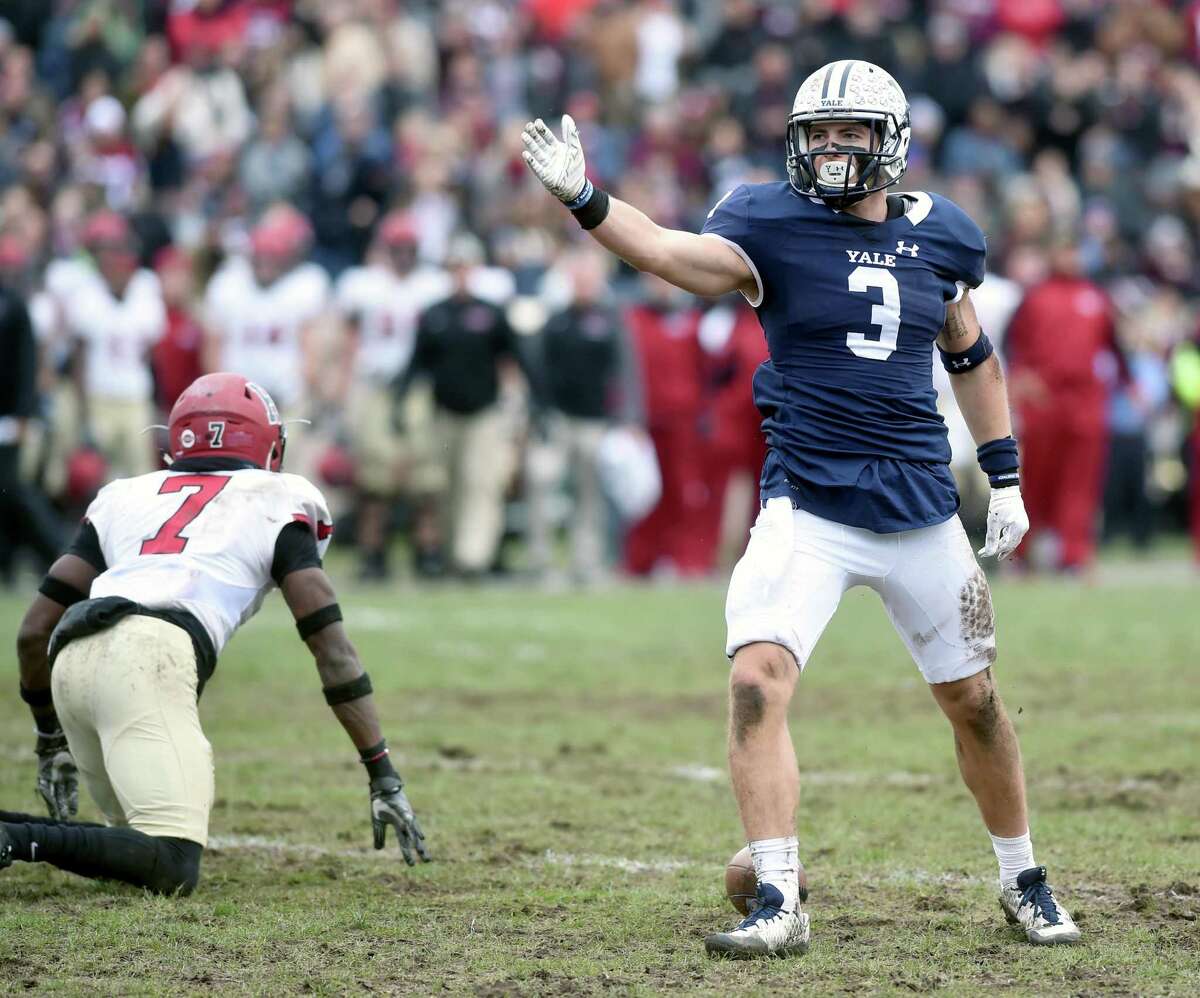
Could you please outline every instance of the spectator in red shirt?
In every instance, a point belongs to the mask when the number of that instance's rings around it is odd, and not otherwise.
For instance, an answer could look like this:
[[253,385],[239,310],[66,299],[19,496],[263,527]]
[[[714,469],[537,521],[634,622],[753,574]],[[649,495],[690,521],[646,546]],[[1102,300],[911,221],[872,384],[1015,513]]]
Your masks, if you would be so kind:
[[180,394],[203,373],[201,358],[203,330],[195,315],[195,283],[191,258],[187,253],[169,245],[155,256],[154,267],[162,286],[163,298],[167,313],[167,324],[165,333],[152,350],[151,359],[154,376],[156,404],[162,413],[169,412]]
[[[1122,362],[1115,344],[1111,301],[1100,287],[1082,275],[1077,244],[1063,240],[1051,250],[1051,275],[1029,291],[1008,327],[1005,346],[1010,368],[1010,395],[1016,412],[1022,453],[1022,488],[1032,527],[1022,549],[1026,556],[1045,542],[1049,549],[1044,559],[1065,570],[1087,569],[1094,555],[1096,519],[1102,494],[1108,442],[1107,413],[1109,394]],[[1049,545],[1051,531],[1057,543]]]

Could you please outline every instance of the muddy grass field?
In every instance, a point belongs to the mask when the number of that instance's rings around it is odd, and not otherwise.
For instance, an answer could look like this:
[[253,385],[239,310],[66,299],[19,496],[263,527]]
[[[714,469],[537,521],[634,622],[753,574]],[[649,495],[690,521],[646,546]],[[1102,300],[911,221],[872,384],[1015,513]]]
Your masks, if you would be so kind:
[[[1006,926],[996,901],[991,847],[955,769],[951,736],[872,592],[850,592],[801,683],[792,722],[804,780],[799,836],[811,886],[813,950],[803,959],[747,964],[710,962],[703,954],[703,935],[734,920],[720,888],[724,862],[742,844],[724,769],[723,594],[716,588],[626,588],[590,595],[549,596],[522,590],[347,591],[341,602],[375,685],[393,749],[437,861],[417,870],[371,848],[365,783],[350,745],[323,703],[314,671],[277,598],[229,646],[200,708],[217,760],[217,798],[201,887],[191,899],[162,899],[25,864],[0,872],[0,991],[119,993],[643,994],[835,993],[1194,994],[1200,991],[1200,644],[1196,579],[1176,568],[1115,574],[1099,585],[1001,584],[994,587],[1001,642],[996,674],[1022,739],[1029,777],[1035,850],[1086,934],[1080,947],[1035,951]],[[13,670],[0,701],[0,807],[34,810],[32,736]],[[10,643],[23,601],[7,598],[0,613]]]

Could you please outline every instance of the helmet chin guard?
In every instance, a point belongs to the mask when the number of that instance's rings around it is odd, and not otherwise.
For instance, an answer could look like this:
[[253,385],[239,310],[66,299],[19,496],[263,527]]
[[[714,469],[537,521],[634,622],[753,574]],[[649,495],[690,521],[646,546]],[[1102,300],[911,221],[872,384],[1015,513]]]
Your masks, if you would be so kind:
[[[907,101],[897,82],[880,67],[859,60],[845,60],[827,65],[808,77],[798,90],[787,127],[787,167],[790,184],[799,195],[820,199],[834,208],[846,207],[896,183],[906,171],[911,132]],[[851,121],[865,125],[871,136],[871,148],[830,144],[810,149],[809,130],[814,124]],[[818,169],[816,159],[825,159]]]

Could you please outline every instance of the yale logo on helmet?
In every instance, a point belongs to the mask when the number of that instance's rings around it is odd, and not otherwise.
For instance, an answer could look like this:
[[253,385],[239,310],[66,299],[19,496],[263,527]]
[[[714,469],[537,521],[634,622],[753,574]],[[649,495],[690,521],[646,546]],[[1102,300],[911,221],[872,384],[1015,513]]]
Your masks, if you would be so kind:
[[180,445],[184,448],[190,448],[195,445],[196,439],[194,432],[189,428],[184,428],[180,434]]
[[260,399],[263,403],[267,413],[268,421],[271,425],[280,425],[280,419],[279,413],[275,403],[267,391],[260,386],[252,382],[247,381],[246,386],[247,390],[254,392]]

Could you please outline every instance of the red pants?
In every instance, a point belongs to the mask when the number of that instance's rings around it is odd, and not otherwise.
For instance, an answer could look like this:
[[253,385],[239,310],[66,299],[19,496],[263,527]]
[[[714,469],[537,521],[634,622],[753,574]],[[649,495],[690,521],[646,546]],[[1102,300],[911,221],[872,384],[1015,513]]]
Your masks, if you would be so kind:
[[704,474],[703,442],[691,420],[681,420],[671,424],[650,428],[649,433],[655,447],[661,470],[663,486],[661,499],[655,509],[630,529],[625,542],[625,567],[632,574],[647,574],[660,565],[669,566],[683,576],[705,575],[713,569],[713,546],[707,513],[711,498]]
[[1196,561],[1200,563],[1200,416],[1198,416],[1192,437],[1192,447],[1190,524]]
[[1101,502],[1107,457],[1107,427],[1101,411],[1093,414],[1067,405],[1048,409],[1023,412],[1021,421],[1022,491],[1031,525],[1021,551],[1027,555],[1030,542],[1043,530],[1054,530],[1060,541],[1059,568],[1086,567],[1094,558],[1097,518]]

